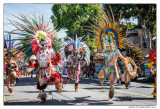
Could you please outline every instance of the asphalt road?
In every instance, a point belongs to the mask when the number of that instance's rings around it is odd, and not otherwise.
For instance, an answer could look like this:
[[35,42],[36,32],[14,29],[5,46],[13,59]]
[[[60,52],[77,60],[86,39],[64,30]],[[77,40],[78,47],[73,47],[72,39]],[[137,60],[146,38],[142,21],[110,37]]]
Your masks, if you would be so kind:
[[[44,103],[38,103],[38,101],[37,96],[39,92],[36,88],[36,84],[38,80],[34,77],[22,77],[24,76],[20,77],[19,82],[15,84],[13,88],[15,94],[11,97],[4,82],[4,94],[6,101],[7,102],[3,105],[78,105],[82,106],[95,105],[104,105],[108,106],[112,105],[117,106],[115,105],[124,106],[134,106],[132,105],[153,106],[157,103],[156,99],[153,99],[151,94],[153,90],[152,83],[140,82],[131,82],[131,84],[129,87],[129,89],[125,89],[125,85],[123,84],[121,85],[115,84],[116,91],[115,89],[115,95],[112,103],[107,101],[108,99],[109,88],[109,84],[106,80],[103,84],[99,84],[99,80],[96,78],[88,79],[90,78],[85,78],[83,82],[79,84],[79,88],[78,92],[74,92],[74,80],[70,81],[65,87],[64,85],[64,89],[62,93],[58,93],[54,85],[49,85],[46,89],[47,96],[47,101]],[[64,75],[64,81],[66,77]]]

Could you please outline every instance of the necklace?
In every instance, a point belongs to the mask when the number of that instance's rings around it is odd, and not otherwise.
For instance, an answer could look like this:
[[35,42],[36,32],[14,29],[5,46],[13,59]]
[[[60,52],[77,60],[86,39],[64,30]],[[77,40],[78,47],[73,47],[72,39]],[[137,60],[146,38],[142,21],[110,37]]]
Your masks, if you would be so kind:
[[119,50],[115,50],[111,52],[106,51],[104,52],[105,56],[106,64],[110,64],[109,63],[118,51]]

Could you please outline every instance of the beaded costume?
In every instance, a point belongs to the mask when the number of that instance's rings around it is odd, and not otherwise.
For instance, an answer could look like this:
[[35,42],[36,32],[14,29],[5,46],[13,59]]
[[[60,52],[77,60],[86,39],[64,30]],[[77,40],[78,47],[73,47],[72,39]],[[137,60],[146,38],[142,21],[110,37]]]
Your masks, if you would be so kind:
[[[14,60],[12,58],[11,61],[13,62],[8,61],[10,60],[7,61],[6,62],[6,70],[5,68],[6,72],[6,83],[8,90],[10,93],[10,95],[14,94],[13,87],[12,89],[13,85],[14,84],[15,84],[17,80],[18,79],[20,74],[18,68],[17,69],[18,66]],[[10,81],[11,79],[11,83],[10,85]]]
[[75,91],[77,91],[78,87],[79,75],[81,71],[81,68],[85,66],[85,65],[89,66],[90,62],[90,51],[87,45],[82,41],[82,37],[76,38],[76,40],[74,40],[68,37],[66,41],[63,44],[61,50],[60,48],[60,53],[64,55],[63,57],[67,58],[66,59],[66,68],[68,69],[67,74],[67,78],[66,83],[68,83],[72,77],[72,80],[74,77],[75,81]]
[[118,51],[119,53],[119,50],[115,50],[109,53],[107,52],[104,52],[105,62],[105,64],[103,68],[102,69],[104,70],[105,76],[104,78],[108,78],[111,73],[113,72],[115,76],[116,74],[115,75],[115,70],[114,66],[109,66],[109,63],[116,54]]
[[[105,60],[105,64],[102,69],[97,76],[100,80],[100,83],[103,82],[104,79],[109,77],[112,73],[113,74],[115,78],[117,76],[118,79],[119,77],[118,71],[116,63],[118,57],[120,57],[122,61],[126,64],[127,64],[127,63],[124,57],[123,57],[118,49],[125,49],[127,44],[127,46],[132,46],[132,48],[134,48],[136,52],[137,55],[138,53],[137,57],[142,57],[139,55],[140,51],[140,50],[136,48],[134,44],[131,43],[125,39],[123,37],[122,31],[120,27],[119,28],[119,23],[114,21],[114,15],[112,11],[111,6],[110,8],[111,16],[107,10],[108,13],[104,13],[106,12],[100,7],[99,8],[101,9],[96,11],[99,13],[99,17],[95,16],[91,17],[91,20],[94,22],[96,22],[90,26],[85,26],[90,29],[85,29],[90,32],[91,32],[94,37],[96,38],[96,42],[98,50],[103,50],[103,54],[102,55],[98,53],[97,56],[104,56]],[[114,85],[112,85],[111,87],[110,85],[109,98],[110,99],[112,99],[114,94]],[[112,67],[110,63],[111,62],[115,62],[115,63]],[[111,49],[110,51],[108,47],[111,47]],[[112,83],[114,83],[113,80]],[[127,65],[125,66],[128,67]]]
[[149,60],[148,67],[149,68],[151,73],[148,77],[149,78],[154,78],[154,83],[152,85],[154,89],[152,93],[154,99],[155,97],[156,99],[157,95],[156,92],[157,92],[156,88],[157,90],[156,86],[157,82],[156,84],[156,50],[151,50],[150,54],[149,52],[148,62]]
[[35,69],[39,69],[39,81],[37,84],[37,89],[40,90],[38,97],[42,102],[45,101],[47,96],[44,90],[50,83],[54,83],[56,88],[59,91],[57,92],[62,92],[63,85],[62,84],[62,78],[61,74],[57,71],[57,68],[62,68],[61,64],[60,63],[61,58],[59,53],[55,52],[56,36],[55,32],[51,29],[50,24],[50,22],[45,22],[43,16],[38,18],[34,15],[32,16],[34,17],[28,17],[21,14],[20,15],[19,17],[16,16],[21,22],[10,20],[11,24],[17,28],[10,33],[14,34],[18,34],[21,39],[18,40],[22,40],[21,41],[16,49],[17,49],[17,53],[21,52],[22,51],[25,55],[26,53],[26,60],[30,59],[29,60],[29,67],[26,72],[30,72]]

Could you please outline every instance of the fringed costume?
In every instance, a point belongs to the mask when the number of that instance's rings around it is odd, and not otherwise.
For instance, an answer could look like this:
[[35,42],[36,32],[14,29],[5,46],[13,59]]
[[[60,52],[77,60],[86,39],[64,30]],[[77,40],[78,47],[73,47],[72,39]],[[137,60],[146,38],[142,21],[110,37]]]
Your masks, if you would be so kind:
[[65,57],[67,61],[66,62],[66,68],[68,68],[67,77],[67,79],[65,83],[67,83],[71,80],[70,79],[74,77],[75,79],[75,91],[78,91],[78,84],[80,71],[82,74],[81,68],[85,66],[86,65],[88,66],[90,63],[90,51],[87,45],[82,41],[82,37],[78,38],[79,39],[74,40],[68,37],[66,41],[63,44],[61,50],[60,48],[60,53],[65,55],[62,57]]
[[[6,56],[7,56],[7,60],[6,58],[5,62],[4,66],[5,64],[5,69],[4,69],[6,72],[5,77],[6,75],[6,83],[8,90],[10,93],[10,95],[13,95],[14,93],[12,86],[13,88],[13,86],[17,81],[20,75],[20,73],[18,69],[18,66],[15,60],[11,59],[13,58],[13,53],[12,52],[8,52]],[[10,83],[11,80],[11,85]]]
[[[92,16],[91,19],[95,23],[90,26],[85,26],[87,31],[91,32],[91,36],[92,35],[96,38],[96,42],[98,50],[99,51],[103,51],[103,53],[97,53],[97,55],[95,56],[99,57],[104,56],[105,60],[105,64],[102,69],[97,76],[100,80],[100,83],[102,83],[104,79],[109,78],[110,82],[109,101],[112,100],[112,99],[114,95],[114,81],[116,77],[119,78],[119,76],[117,66],[117,59],[119,56],[124,63],[125,63],[127,68],[128,68],[127,64],[127,60],[122,56],[119,50],[120,49],[125,49],[126,45],[125,45],[127,42],[127,46],[130,46],[131,44],[123,38],[122,30],[121,29],[118,22],[115,22],[111,7],[110,8],[111,12],[111,16],[108,11],[107,9],[107,15],[101,7],[100,10],[97,10],[98,14],[99,12],[99,17],[95,16]],[[137,67],[135,66],[134,65],[135,69],[134,72],[130,73],[131,74],[130,76],[132,77],[136,77],[132,75],[136,75],[136,71]],[[132,47],[134,45],[133,43]]]
[[154,99],[155,98],[157,97],[156,92],[156,50],[151,50],[150,54],[149,52],[148,62],[149,60],[148,66],[151,72],[151,73],[148,78],[154,78],[154,83],[152,85],[154,89],[152,94]]
[[23,51],[24,55],[25,53],[27,57],[27,60],[29,60],[29,67],[26,72],[30,72],[35,69],[39,69],[39,81],[37,84],[37,89],[40,90],[38,97],[42,102],[45,101],[47,96],[45,92],[44,91],[48,84],[54,83],[56,88],[59,91],[57,92],[62,92],[63,85],[62,84],[62,78],[61,74],[57,71],[57,67],[59,69],[63,68],[62,67],[60,63],[61,57],[59,53],[55,52],[56,35],[54,31],[55,30],[52,30],[50,26],[50,22],[45,22],[43,18],[43,16],[38,18],[34,15],[32,16],[34,17],[28,17],[21,14],[20,17],[15,17],[22,22],[14,21],[10,20],[11,24],[15,26],[16,28],[17,29],[11,32],[13,34],[17,34],[22,38],[18,40],[21,40],[18,47],[17,46],[17,51]]

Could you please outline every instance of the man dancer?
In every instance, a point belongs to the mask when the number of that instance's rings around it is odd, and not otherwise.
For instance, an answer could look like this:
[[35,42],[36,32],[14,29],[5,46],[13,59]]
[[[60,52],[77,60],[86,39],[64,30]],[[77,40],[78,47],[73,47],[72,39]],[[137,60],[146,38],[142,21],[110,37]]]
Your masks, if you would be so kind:
[[[120,52],[120,51],[112,46],[113,42],[111,34],[108,38],[108,35],[105,35],[103,39],[104,45],[105,49],[104,47],[104,51],[103,55],[101,52],[101,54],[97,54],[97,58],[98,57],[104,56],[105,60],[105,64],[103,68],[101,70],[97,76],[100,80],[100,82],[104,82],[102,81],[106,78],[109,78],[110,85],[109,96],[109,101],[112,101],[113,95],[114,97],[114,92],[115,88],[114,87],[114,82],[116,77],[116,75],[119,80],[119,76],[117,66],[117,59],[118,57],[121,58],[122,61],[125,61],[125,59]],[[109,43],[108,41],[110,40],[111,42]]]
[[[91,26],[86,26],[87,29],[86,30],[92,33],[92,34],[95,38],[95,42],[98,50],[103,50],[103,53],[99,54],[98,52],[97,57],[104,56],[105,60],[105,64],[97,76],[100,78],[100,82],[103,82],[104,78],[108,77],[110,82],[109,101],[113,101],[112,100],[114,93],[114,86],[115,76],[119,77],[117,66],[117,58],[120,57],[122,61],[124,61],[126,69],[127,69],[129,74],[133,79],[136,75],[136,67],[134,69],[135,72],[130,72],[128,67],[128,63],[130,62],[136,66],[135,64],[131,58],[125,59],[121,54],[118,49],[126,49],[126,45],[130,47],[134,46],[134,43],[132,46],[124,37],[124,35],[121,27],[119,26],[120,22],[115,22],[113,10],[109,6],[111,14],[107,9],[108,13],[106,13],[100,6],[98,11],[99,15],[99,17],[95,16],[90,20],[92,20],[94,24],[89,25]],[[120,18],[118,19],[121,19],[121,15],[120,13]],[[137,52],[136,52],[137,54],[139,53]]]

